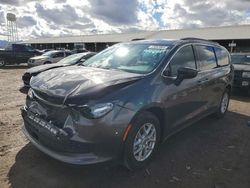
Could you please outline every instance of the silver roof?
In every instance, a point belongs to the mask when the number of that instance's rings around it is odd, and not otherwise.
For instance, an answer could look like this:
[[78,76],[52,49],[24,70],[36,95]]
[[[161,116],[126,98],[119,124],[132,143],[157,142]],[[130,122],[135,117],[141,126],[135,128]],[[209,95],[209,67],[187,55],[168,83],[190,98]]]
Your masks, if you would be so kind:
[[134,39],[165,39],[163,38],[172,39],[178,39],[188,37],[193,37],[206,39],[211,40],[215,40],[238,39],[250,39],[250,25],[243,25],[239,26],[233,26],[213,27],[207,28],[185,29],[170,30],[150,31],[140,32],[126,33],[104,34],[87,35],[73,36],[51,37],[47,38],[37,38],[24,41],[24,43],[31,44],[61,43],[106,43],[110,42],[112,43],[121,42],[125,42],[130,41]]

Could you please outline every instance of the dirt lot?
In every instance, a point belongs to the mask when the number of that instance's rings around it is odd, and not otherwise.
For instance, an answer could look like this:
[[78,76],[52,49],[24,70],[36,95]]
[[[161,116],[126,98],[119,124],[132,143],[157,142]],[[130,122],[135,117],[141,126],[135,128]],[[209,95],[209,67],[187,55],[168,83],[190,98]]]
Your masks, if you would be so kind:
[[39,151],[26,140],[21,131],[22,120],[20,114],[20,108],[24,104],[25,98],[24,94],[19,93],[18,89],[21,84],[21,76],[26,67],[15,67],[7,69],[0,69],[0,188],[9,187],[72,187],[110,187],[141,187],[206,188],[250,188],[250,127],[247,127],[247,121],[250,120],[250,97],[238,95],[234,95],[230,103],[229,111],[224,119],[218,120],[208,117],[200,121],[194,125],[171,137],[168,141],[161,145],[160,150],[152,163],[145,169],[132,173],[119,166],[108,164],[85,166],[80,167],[66,164],[57,161],[47,156]]

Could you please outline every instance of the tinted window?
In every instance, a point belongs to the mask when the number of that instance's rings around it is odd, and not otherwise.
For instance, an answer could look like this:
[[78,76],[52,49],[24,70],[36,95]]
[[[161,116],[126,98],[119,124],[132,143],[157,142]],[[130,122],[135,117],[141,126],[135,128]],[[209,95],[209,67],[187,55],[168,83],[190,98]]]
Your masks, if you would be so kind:
[[14,48],[17,52],[21,52],[25,51],[25,46],[23,45],[15,45],[13,46]]
[[52,57],[55,58],[60,57],[64,57],[64,53],[63,52],[59,52],[57,53]]
[[9,45],[4,49],[9,50],[11,51],[12,49],[12,45],[11,44]]
[[222,66],[230,64],[229,63],[229,59],[228,54],[225,50],[218,48],[214,48],[216,54],[218,65]]
[[66,56],[72,55],[72,53],[70,52],[65,52]]
[[231,55],[232,63],[235,64],[250,64],[250,55]]
[[200,45],[196,45],[198,46],[195,46],[196,51],[198,55],[199,61],[199,66],[200,70],[209,70],[215,68],[217,66],[216,62],[216,58],[214,52],[213,47]]
[[194,55],[193,51],[192,46],[186,46],[182,48],[174,55],[174,56],[170,62],[168,67],[166,71],[168,72],[166,74],[169,76],[177,76],[177,72],[180,67],[183,67],[196,69],[196,67]]

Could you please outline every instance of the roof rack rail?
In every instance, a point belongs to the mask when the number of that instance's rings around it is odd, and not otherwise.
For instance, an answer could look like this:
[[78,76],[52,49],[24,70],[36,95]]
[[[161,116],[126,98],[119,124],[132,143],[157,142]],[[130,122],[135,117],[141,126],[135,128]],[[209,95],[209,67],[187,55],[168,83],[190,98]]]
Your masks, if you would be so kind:
[[135,38],[130,41],[132,41],[145,40],[145,38]]
[[219,44],[217,42],[210,40],[200,38],[190,37],[185,37],[187,38],[182,38],[179,40],[190,40],[203,41],[214,43]]

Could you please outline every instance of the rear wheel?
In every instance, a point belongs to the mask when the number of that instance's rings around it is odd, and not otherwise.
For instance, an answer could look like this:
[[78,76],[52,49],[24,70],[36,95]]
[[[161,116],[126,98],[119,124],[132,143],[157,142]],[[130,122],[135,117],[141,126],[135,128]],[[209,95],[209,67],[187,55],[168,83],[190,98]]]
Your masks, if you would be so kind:
[[218,108],[216,113],[215,114],[216,117],[218,118],[222,118],[225,114],[227,112],[230,98],[230,93],[228,89],[226,89],[223,94],[220,102],[219,108]]
[[5,61],[2,59],[0,59],[0,67],[6,66],[5,65]]
[[144,112],[140,114],[139,114],[132,123],[132,127],[130,131],[125,144],[124,157],[124,165],[130,170],[135,170],[144,167],[152,158],[158,147],[160,139],[160,127],[159,120],[152,113],[148,112]]
[[47,61],[45,62],[43,63],[45,64],[51,64],[51,62]]

